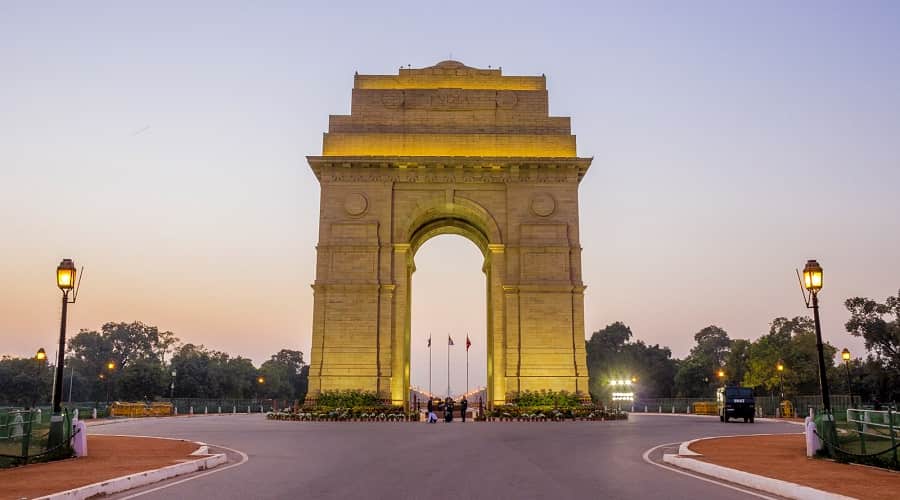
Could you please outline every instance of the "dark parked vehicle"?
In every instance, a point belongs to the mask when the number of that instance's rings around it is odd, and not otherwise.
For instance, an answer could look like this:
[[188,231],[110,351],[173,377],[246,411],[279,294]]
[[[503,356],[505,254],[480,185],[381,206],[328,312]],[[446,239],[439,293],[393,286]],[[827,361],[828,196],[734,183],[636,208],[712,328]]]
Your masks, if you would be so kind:
[[745,422],[753,423],[755,414],[755,402],[753,388],[730,386],[728,387],[722,387],[717,390],[717,399],[720,421],[727,422],[732,418],[743,418]]

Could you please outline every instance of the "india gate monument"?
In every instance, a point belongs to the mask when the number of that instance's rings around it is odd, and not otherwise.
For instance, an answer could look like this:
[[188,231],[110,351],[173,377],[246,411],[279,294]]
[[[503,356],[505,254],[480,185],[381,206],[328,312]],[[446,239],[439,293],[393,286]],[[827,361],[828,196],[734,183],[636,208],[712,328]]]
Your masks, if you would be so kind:
[[374,391],[398,405],[408,403],[410,382],[411,288],[415,253],[428,239],[441,234],[458,234],[474,242],[483,254],[487,293],[487,404],[502,404],[522,391],[563,390],[588,394],[584,330],[584,289],[581,271],[578,188],[593,159],[578,157],[569,117],[550,116],[546,76],[505,76],[500,69],[477,69],[452,60],[420,69],[400,69],[396,75],[354,75],[350,115],[331,115],[320,155],[307,158],[321,188],[309,388],[311,399],[322,391],[349,389]]

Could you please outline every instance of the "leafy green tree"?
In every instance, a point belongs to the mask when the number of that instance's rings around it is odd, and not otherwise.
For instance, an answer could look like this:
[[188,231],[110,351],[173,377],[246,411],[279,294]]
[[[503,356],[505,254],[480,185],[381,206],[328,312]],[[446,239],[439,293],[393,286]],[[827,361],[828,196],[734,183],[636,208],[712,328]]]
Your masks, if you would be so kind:
[[[161,395],[156,381],[162,380],[165,372],[164,358],[178,340],[171,331],[160,332],[158,328],[141,322],[123,323],[110,322],[103,325],[100,331],[83,330],[68,340],[69,365],[67,371],[73,369],[78,376],[78,384],[73,384],[73,392],[77,387],[79,396],[88,396],[96,401],[105,397],[107,381],[100,378],[101,374],[109,379],[111,397],[123,399],[142,399],[146,396]],[[116,367],[111,371],[105,366],[110,360]],[[150,384],[141,388],[142,383]],[[73,393],[73,399],[79,399]]]
[[852,316],[846,324],[846,329],[851,335],[864,338],[866,349],[874,355],[875,360],[882,362],[886,368],[900,375],[900,290],[896,297],[888,297],[884,304],[865,298],[857,297],[846,300],[845,305]]
[[[675,390],[677,395],[681,397],[709,397],[715,393],[715,388],[722,384],[717,376],[717,372],[720,368],[725,369],[727,360],[731,349],[732,342],[725,330],[715,325],[711,325],[702,329],[694,335],[695,344],[687,358],[680,363],[675,378]],[[726,372],[730,380],[732,374],[726,368]]]
[[142,358],[134,361],[125,367],[114,379],[117,383],[118,392],[114,395],[118,400],[131,401],[152,400],[156,397],[165,394],[167,386],[164,367],[158,360],[151,358]]
[[693,398],[710,397],[714,397],[717,384],[714,375],[707,362],[703,361],[696,357],[689,356],[685,359],[678,362],[674,379],[675,395],[678,397],[689,397]]
[[304,370],[307,366],[304,361],[302,351],[282,349],[261,365],[260,372],[265,378],[265,386],[260,392],[260,397],[273,398],[289,400],[300,399],[301,391],[304,398],[306,391],[305,387],[308,383],[308,367],[304,378]]
[[731,347],[731,340],[726,331],[716,325],[711,325],[702,329],[694,335],[696,344],[692,349],[690,355],[698,361],[707,364],[711,370],[717,369],[725,365],[726,358]]
[[171,360],[171,368],[176,370],[175,389],[175,397],[203,398],[212,399],[221,397],[223,391],[220,379],[213,375],[211,367],[213,363],[210,353],[204,346],[188,343],[180,346],[176,349]]
[[[780,317],[773,320],[768,333],[755,341],[750,346],[749,367],[743,378],[743,384],[774,395],[779,393],[782,379],[786,395],[797,394],[815,394],[819,393],[818,360],[814,323],[809,317],[797,317],[790,319]],[[833,366],[833,360],[837,350],[827,342],[823,347],[830,381],[839,380]],[[776,367],[779,360],[783,362],[785,368],[780,377]]]
[[640,340],[631,342],[632,332],[628,326],[620,322],[616,322],[594,333],[586,345],[589,377],[589,387],[592,398],[596,400],[608,400],[611,395],[609,380],[635,377],[637,382],[633,387],[639,397],[670,397],[673,393],[673,382],[675,371],[675,362],[672,358],[670,349],[658,345],[649,346]]
[[256,382],[258,374],[258,370],[253,365],[250,359],[239,356],[232,358],[228,355],[223,353],[217,353],[215,365],[217,368],[222,381],[223,392],[223,396],[227,398],[246,399],[252,398],[257,391]]
[[743,380],[746,373],[749,369],[750,357],[750,351],[752,343],[748,340],[742,339],[733,339],[731,345],[731,347],[725,359],[725,369],[728,379],[732,381],[739,382]]
[[295,399],[302,403],[305,399],[308,392],[309,380],[309,374],[310,366],[307,364],[303,366],[295,391]]
[[17,406],[30,407],[37,405],[45,405],[50,402],[52,387],[53,368],[46,360],[41,361],[31,358],[17,358],[3,355],[0,359],[0,402]]

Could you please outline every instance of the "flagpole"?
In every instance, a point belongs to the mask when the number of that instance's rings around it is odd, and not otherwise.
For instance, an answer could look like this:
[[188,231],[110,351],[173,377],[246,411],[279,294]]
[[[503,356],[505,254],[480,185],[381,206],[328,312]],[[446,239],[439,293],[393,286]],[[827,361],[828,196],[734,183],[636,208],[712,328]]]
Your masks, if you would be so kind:
[[450,341],[451,337],[448,333],[447,352],[447,397],[450,397]]
[[429,398],[433,397],[432,386],[432,353],[431,338],[431,334],[429,334],[428,344],[429,356]]
[[467,332],[466,337],[466,394],[470,393],[469,392],[469,335]]

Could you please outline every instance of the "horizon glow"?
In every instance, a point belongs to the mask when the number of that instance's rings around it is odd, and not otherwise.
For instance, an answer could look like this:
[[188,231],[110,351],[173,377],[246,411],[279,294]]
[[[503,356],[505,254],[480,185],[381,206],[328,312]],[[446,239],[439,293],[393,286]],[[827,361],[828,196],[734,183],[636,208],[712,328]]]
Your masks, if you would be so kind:
[[[900,4],[821,2],[736,4],[647,2],[639,5],[462,3],[436,18],[410,1],[386,10],[370,4],[301,6],[283,2],[255,8],[221,2],[157,3],[145,6],[92,3],[41,6],[20,2],[0,6],[0,229],[0,354],[32,356],[38,347],[55,350],[60,308],[54,272],[62,257],[85,269],[78,302],[69,308],[69,335],[113,321],[141,321],[175,333],[182,340],[250,358],[258,365],[283,347],[309,353],[319,189],[304,156],[320,154],[329,114],[347,114],[354,72],[391,75],[401,66],[425,67],[450,57],[473,67],[502,66],[505,75],[547,75],[552,115],[571,116],[579,155],[595,158],[580,187],[586,335],[618,320],[630,326],[638,340],[672,347],[674,357],[686,356],[699,329],[716,323],[734,338],[758,338],[774,317],[806,315],[794,270],[813,257],[823,265],[826,285],[820,295],[825,340],[861,357],[864,343],[846,333],[844,299],[861,295],[880,301],[900,290],[900,195],[900,65]],[[457,344],[451,355],[453,388],[465,385],[461,338],[472,334],[470,386],[484,384],[484,313],[484,289],[478,252],[469,241],[438,237],[423,247],[413,292],[413,384],[427,386],[425,334],[452,333]],[[434,350],[433,388],[440,394],[438,352]],[[450,297],[473,312],[463,316],[445,302]]]

